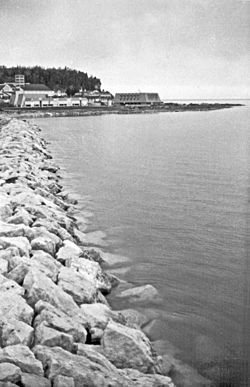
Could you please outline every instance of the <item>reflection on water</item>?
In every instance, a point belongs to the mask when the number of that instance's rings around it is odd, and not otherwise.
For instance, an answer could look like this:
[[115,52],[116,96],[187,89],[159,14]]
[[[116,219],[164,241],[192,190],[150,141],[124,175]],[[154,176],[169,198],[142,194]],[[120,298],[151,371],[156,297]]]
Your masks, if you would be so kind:
[[[180,357],[216,380],[237,380],[237,386],[243,386],[244,360],[248,354],[249,339],[246,300],[246,289],[249,274],[247,256],[248,233],[249,139],[249,106],[220,111],[123,116],[119,115],[77,118],[62,118],[37,120],[43,129],[43,135],[51,142],[50,147],[57,161],[66,171],[65,183],[84,198],[80,204],[84,209],[94,213],[87,228],[91,231],[102,230],[107,234],[110,252],[123,256],[129,256],[131,261],[118,264],[118,271],[123,278],[136,285],[150,283],[158,289],[163,299],[162,305],[146,304],[146,312],[158,315],[151,333],[153,339],[167,339],[177,349]],[[120,308],[120,303],[114,293],[110,300],[114,308]]]

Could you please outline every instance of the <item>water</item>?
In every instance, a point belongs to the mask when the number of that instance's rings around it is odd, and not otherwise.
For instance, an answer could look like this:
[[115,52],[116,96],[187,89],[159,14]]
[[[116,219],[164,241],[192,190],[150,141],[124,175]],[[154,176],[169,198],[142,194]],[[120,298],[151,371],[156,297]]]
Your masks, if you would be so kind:
[[[249,105],[231,109],[207,112],[164,113],[148,115],[113,115],[92,117],[54,118],[35,120],[43,129],[43,134],[50,143],[50,148],[56,160],[65,172],[64,184],[80,195],[82,209],[93,213],[88,230],[102,230],[107,234],[108,251],[131,258],[126,270],[120,270],[120,276],[136,285],[150,283],[158,289],[163,299],[160,305],[148,304],[145,311],[157,316],[157,322],[151,336],[152,340],[165,339],[175,346],[180,358],[204,372],[212,365],[230,360],[236,368],[246,355],[249,341],[246,300],[249,271],[247,256],[248,246],[249,154],[250,134],[248,126],[250,115]],[[121,306],[113,293],[109,302],[117,309]]]

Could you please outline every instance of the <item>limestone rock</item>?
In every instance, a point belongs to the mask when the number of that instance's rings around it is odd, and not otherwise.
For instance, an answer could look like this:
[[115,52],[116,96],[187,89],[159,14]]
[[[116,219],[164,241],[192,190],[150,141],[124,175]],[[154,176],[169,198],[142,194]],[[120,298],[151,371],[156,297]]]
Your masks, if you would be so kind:
[[140,331],[136,329],[130,328],[114,322],[110,320],[104,332],[101,342],[106,357],[118,368],[133,368],[145,373],[149,373],[153,371],[153,361],[150,343],[147,337]]
[[27,226],[29,226],[32,224],[33,220],[31,215],[23,208],[18,208],[14,214],[6,221],[11,224],[23,224]]
[[44,373],[41,362],[36,359],[30,349],[26,345],[16,344],[18,345],[13,345],[0,349],[0,363],[4,363],[8,362],[13,364],[20,368],[22,372],[32,373],[39,376],[43,376]]
[[52,280],[38,270],[32,268],[28,273],[24,279],[23,286],[26,291],[26,296],[28,300],[31,305],[35,305],[40,299],[47,302],[71,316],[78,313],[78,307],[74,302],[71,296],[65,292],[58,286],[54,284]]
[[97,262],[90,261],[89,259],[73,257],[71,258],[66,260],[65,264],[72,269],[73,269],[81,274],[92,283],[95,283],[96,287],[104,294],[108,294],[111,290],[112,287],[110,282],[109,279],[108,275],[103,272],[100,266]]
[[40,227],[42,226],[46,228],[49,232],[54,234],[58,236],[62,241],[67,240],[69,240],[73,242],[73,238],[69,232],[64,228],[60,226],[57,222],[51,219],[50,220],[46,219],[42,219],[40,218],[35,221],[32,226],[35,227]]
[[54,259],[51,255],[42,250],[35,250],[33,254],[31,260],[31,265],[33,265],[36,267],[55,282],[57,281],[58,274],[60,267],[61,269],[61,264]]
[[65,267],[62,267],[59,273],[58,278],[58,286],[71,296],[73,297],[74,301],[78,304],[87,303],[91,303],[96,301],[98,297],[98,291],[94,283],[93,283],[87,279],[82,274]]
[[160,300],[159,294],[156,288],[149,284],[141,286],[140,286],[122,291],[117,297],[122,298],[128,298],[129,302],[133,303],[138,302],[152,301],[155,302]]
[[0,274],[6,274],[8,271],[8,261],[2,258],[0,258]]
[[88,322],[90,328],[99,328],[103,329],[107,326],[108,322],[111,318],[115,321],[116,321],[120,323],[125,323],[126,320],[123,317],[120,313],[112,310],[106,305],[99,303],[95,303],[91,304],[84,304],[80,305],[81,313]]
[[80,315],[75,314],[73,318],[67,315],[62,311],[57,309],[48,303],[43,301],[38,301],[35,306],[35,310],[38,315],[36,317],[34,323],[35,327],[44,322],[50,327],[54,329],[72,336],[75,342],[85,343],[87,335],[87,331],[83,325],[85,323],[86,325],[86,320],[82,319]]
[[30,346],[32,342],[34,329],[29,325],[21,321],[11,318],[6,319],[3,315],[1,318],[0,316],[0,338],[1,346],[3,347],[11,345],[19,344],[23,344],[27,346]]
[[38,376],[34,374],[26,373],[22,373],[21,380],[22,386],[25,387],[51,387],[51,382],[47,379],[41,376]]
[[47,326],[46,322],[43,322],[37,326],[35,330],[35,344],[39,344],[48,346],[52,347],[56,347],[57,346],[71,352],[73,349],[73,337],[70,335],[51,328]]
[[6,249],[9,247],[17,247],[20,255],[29,257],[29,255],[31,248],[29,241],[26,237],[18,236],[20,237],[0,237],[0,248]]
[[124,369],[123,374],[127,376],[129,379],[133,381],[133,386],[140,387],[175,387],[174,383],[172,382],[170,378],[165,376],[154,374],[155,375],[144,374],[134,369]]
[[69,377],[60,375],[58,377],[57,375],[53,382],[53,387],[75,387],[75,385],[73,377]]
[[22,296],[24,295],[24,289],[20,286],[14,281],[5,277],[4,276],[0,274],[0,293],[8,292],[8,294],[14,293],[12,294]]
[[126,323],[127,326],[134,328],[142,327],[144,324],[148,322],[148,318],[142,313],[136,310],[132,309],[124,309],[126,310],[121,310],[120,313],[123,317],[124,316]]
[[9,318],[13,318],[24,322],[30,325],[33,318],[34,312],[33,310],[26,302],[22,297],[13,293],[6,292],[0,294],[0,316],[4,316],[7,320]]
[[[58,347],[51,348],[42,346],[36,346],[34,349],[35,356],[43,363],[43,366],[46,370],[46,375],[51,381],[60,375],[74,379],[75,387],[91,386],[94,387],[123,387],[128,386],[126,378],[121,376],[118,370],[103,357],[99,356],[99,361],[92,361],[89,357],[76,355],[66,351]],[[96,355],[95,359],[97,359]]]
[[42,250],[48,253],[53,256],[55,255],[56,251],[56,245],[55,241],[51,238],[46,236],[40,236],[32,240],[31,244],[31,248],[34,250]]
[[6,362],[4,363],[0,363],[0,382],[7,382],[18,383],[21,379],[21,372],[20,368],[13,364]]
[[[23,282],[23,281],[31,266],[29,261],[25,262],[20,260],[20,263],[16,266],[10,271],[8,273],[6,276],[8,278],[16,282],[16,283],[21,285]],[[14,261],[13,258],[11,261],[13,266]],[[19,256],[18,259],[19,261]],[[16,261],[17,263],[17,260]]]
[[66,260],[71,259],[75,257],[79,258],[83,253],[81,248],[71,241],[67,240],[66,239],[63,243],[63,245],[59,250],[57,253],[56,257],[58,261],[62,262],[60,263],[65,263]]

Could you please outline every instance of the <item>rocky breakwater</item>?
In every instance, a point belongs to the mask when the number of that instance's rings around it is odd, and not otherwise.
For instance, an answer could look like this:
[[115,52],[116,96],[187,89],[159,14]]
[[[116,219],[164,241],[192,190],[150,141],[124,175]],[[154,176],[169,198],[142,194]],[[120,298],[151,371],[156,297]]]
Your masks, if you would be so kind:
[[162,375],[161,358],[153,351],[149,340],[136,324],[122,312],[112,310],[105,297],[110,291],[116,280],[101,269],[99,253],[84,246],[85,236],[78,228],[72,209],[76,203],[70,196],[63,192],[57,168],[47,150],[45,141],[40,137],[39,128],[26,122],[1,116],[0,121],[0,366],[0,386],[47,387],[136,386],[175,386],[170,378]]

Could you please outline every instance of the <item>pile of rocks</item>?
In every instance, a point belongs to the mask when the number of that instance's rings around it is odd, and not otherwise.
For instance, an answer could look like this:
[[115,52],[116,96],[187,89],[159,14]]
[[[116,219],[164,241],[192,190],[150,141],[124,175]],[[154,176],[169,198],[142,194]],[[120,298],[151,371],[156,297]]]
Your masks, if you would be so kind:
[[63,192],[57,167],[54,163],[39,132],[39,128],[26,122],[2,116],[0,120],[0,365],[0,386],[47,387],[136,386],[174,386],[170,378],[163,375],[160,357],[155,354],[148,339],[133,319],[126,317],[126,313],[111,310],[105,297],[111,290],[114,279],[103,271],[100,265],[99,253],[84,246],[85,234],[78,229],[72,210],[76,203],[69,195]]

